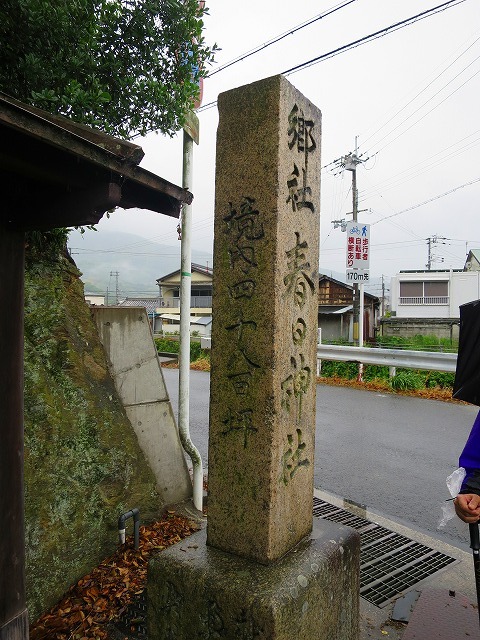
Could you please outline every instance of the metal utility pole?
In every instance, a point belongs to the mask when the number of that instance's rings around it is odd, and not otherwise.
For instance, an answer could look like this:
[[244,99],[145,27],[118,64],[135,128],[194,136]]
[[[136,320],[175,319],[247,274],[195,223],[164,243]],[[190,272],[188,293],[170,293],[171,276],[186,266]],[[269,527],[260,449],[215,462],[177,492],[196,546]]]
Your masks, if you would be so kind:
[[434,235],[426,239],[427,244],[428,248],[428,252],[427,265],[426,263],[427,270],[431,270],[432,263],[436,261],[444,262],[444,259],[433,255],[433,248],[432,250],[433,245],[440,243],[441,244],[445,244],[444,241],[448,238],[436,236],[438,235]]
[[[192,205],[183,204],[180,235],[181,239],[181,276],[180,299],[180,342],[179,365],[179,396],[178,423],[180,439],[183,447],[192,460],[193,472],[193,500],[196,510],[203,511],[203,466],[200,454],[190,438],[189,390],[190,368],[190,316],[191,294],[191,241]],[[182,186],[187,189],[191,189],[193,180],[193,144],[199,142],[199,122],[197,117],[193,112],[189,112],[183,133],[183,165]]]
[[385,314],[385,292],[384,275],[382,274],[381,284],[382,288],[381,307],[381,316],[382,318]]
[[[334,161],[339,167],[352,172],[352,223],[348,223],[344,220],[333,220],[334,228],[341,226],[342,231],[348,231],[347,240],[347,277],[352,276],[353,281],[352,290],[353,302],[352,306],[353,316],[352,335],[354,346],[363,347],[363,335],[364,329],[363,325],[364,309],[364,285],[363,280],[365,276],[364,267],[360,267],[357,262],[357,253],[361,255],[361,259],[365,261],[367,268],[366,278],[368,279],[368,264],[370,247],[368,231],[369,225],[362,225],[362,234],[361,245],[358,245],[353,234],[358,234],[358,195],[356,169],[358,164],[365,162],[368,158],[360,159],[357,153],[357,137],[355,137],[355,151]],[[363,370],[363,365],[359,364],[358,380],[362,380]],[[357,280],[357,276],[361,283],[359,287]]]
[[[352,173],[352,209],[353,221],[357,223],[358,217],[358,196],[356,170],[357,165],[362,162],[357,155],[357,138],[355,138],[355,151],[342,158],[342,164],[344,168]],[[360,305],[359,288],[357,283],[353,283],[353,340],[355,345],[359,346],[359,340],[363,345],[363,335],[359,337],[359,319]]]
[[111,271],[110,273],[110,277],[115,276],[115,304],[118,305],[119,303],[119,273],[120,272],[116,271],[115,272]]

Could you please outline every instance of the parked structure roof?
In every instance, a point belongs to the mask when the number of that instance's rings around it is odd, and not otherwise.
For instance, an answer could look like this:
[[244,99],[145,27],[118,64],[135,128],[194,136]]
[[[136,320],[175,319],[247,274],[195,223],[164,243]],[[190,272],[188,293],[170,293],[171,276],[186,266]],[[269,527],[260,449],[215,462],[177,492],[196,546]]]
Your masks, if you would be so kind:
[[[204,275],[211,276],[213,275],[213,270],[211,267],[200,265],[192,262],[191,266],[192,272],[196,272]],[[160,283],[171,278],[173,276],[180,274],[180,268],[170,273],[157,279],[155,282]]]
[[0,92],[0,168],[8,188],[3,191],[3,220],[13,228],[25,230],[96,224],[105,212],[117,206],[128,209],[134,207],[150,210],[178,218],[183,202],[190,203],[193,198],[191,193],[138,166],[144,154],[140,146],[118,139],[86,126],[74,122],[62,116],[56,116],[22,103]]
[[161,305],[161,301],[158,297],[156,298],[129,298],[127,297],[119,303],[119,306],[130,307],[144,307],[149,315],[153,315],[156,311]]
[[9,524],[0,541],[0,637],[28,638],[28,614],[26,609],[23,465],[23,310],[25,231],[96,224],[106,211],[118,206],[125,208],[139,207],[178,218],[183,204],[192,202],[193,197],[191,193],[137,166],[144,155],[141,147],[109,136],[60,116],[53,116],[0,93],[0,170],[3,178],[2,203],[0,210],[0,273],[7,274],[0,288],[0,308],[10,310],[0,315],[0,386],[3,392],[0,401],[0,438],[2,442],[0,449],[0,511],[8,516]]

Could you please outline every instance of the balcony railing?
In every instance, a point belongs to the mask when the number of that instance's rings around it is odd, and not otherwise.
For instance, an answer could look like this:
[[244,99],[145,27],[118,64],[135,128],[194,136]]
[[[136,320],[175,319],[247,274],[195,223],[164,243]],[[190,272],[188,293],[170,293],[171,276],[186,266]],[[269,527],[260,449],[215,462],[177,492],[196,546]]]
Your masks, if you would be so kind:
[[449,296],[430,296],[424,297],[420,296],[418,297],[399,297],[399,304],[408,305],[449,305]]
[[[192,296],[191,301],[190,308],[211,308],[212,304],[212,296]],[[159,303],[159,309],[180,309],[180,298],[176,297],[172,298],[160,298]]]

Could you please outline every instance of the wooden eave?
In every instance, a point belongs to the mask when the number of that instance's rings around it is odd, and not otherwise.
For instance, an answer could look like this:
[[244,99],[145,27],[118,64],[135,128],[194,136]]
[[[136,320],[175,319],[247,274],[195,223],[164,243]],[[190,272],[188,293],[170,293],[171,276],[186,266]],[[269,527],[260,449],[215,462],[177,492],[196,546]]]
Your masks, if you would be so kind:
[[2,174],[1,206],[0,217],[3,224],[21,230],[77,226],[97,223],[105,212],[115,207],[145,209],[179,218],[183,203],[191,203],[193,197],[191,193],[138,166],[143,154],[141,147],[73,122],[61,116],[54,116],[23,104],[0,93],[0,170]]

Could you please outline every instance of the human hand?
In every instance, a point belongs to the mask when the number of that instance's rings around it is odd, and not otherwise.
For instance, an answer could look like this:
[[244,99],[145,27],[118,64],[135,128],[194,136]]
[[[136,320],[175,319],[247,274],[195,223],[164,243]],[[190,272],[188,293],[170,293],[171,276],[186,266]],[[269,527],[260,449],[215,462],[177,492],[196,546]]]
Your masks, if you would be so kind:
[[458,494],[454,501],[455,510],[458,517],[466,523],[477,523],[480,519],[480,496],[475,494]]

